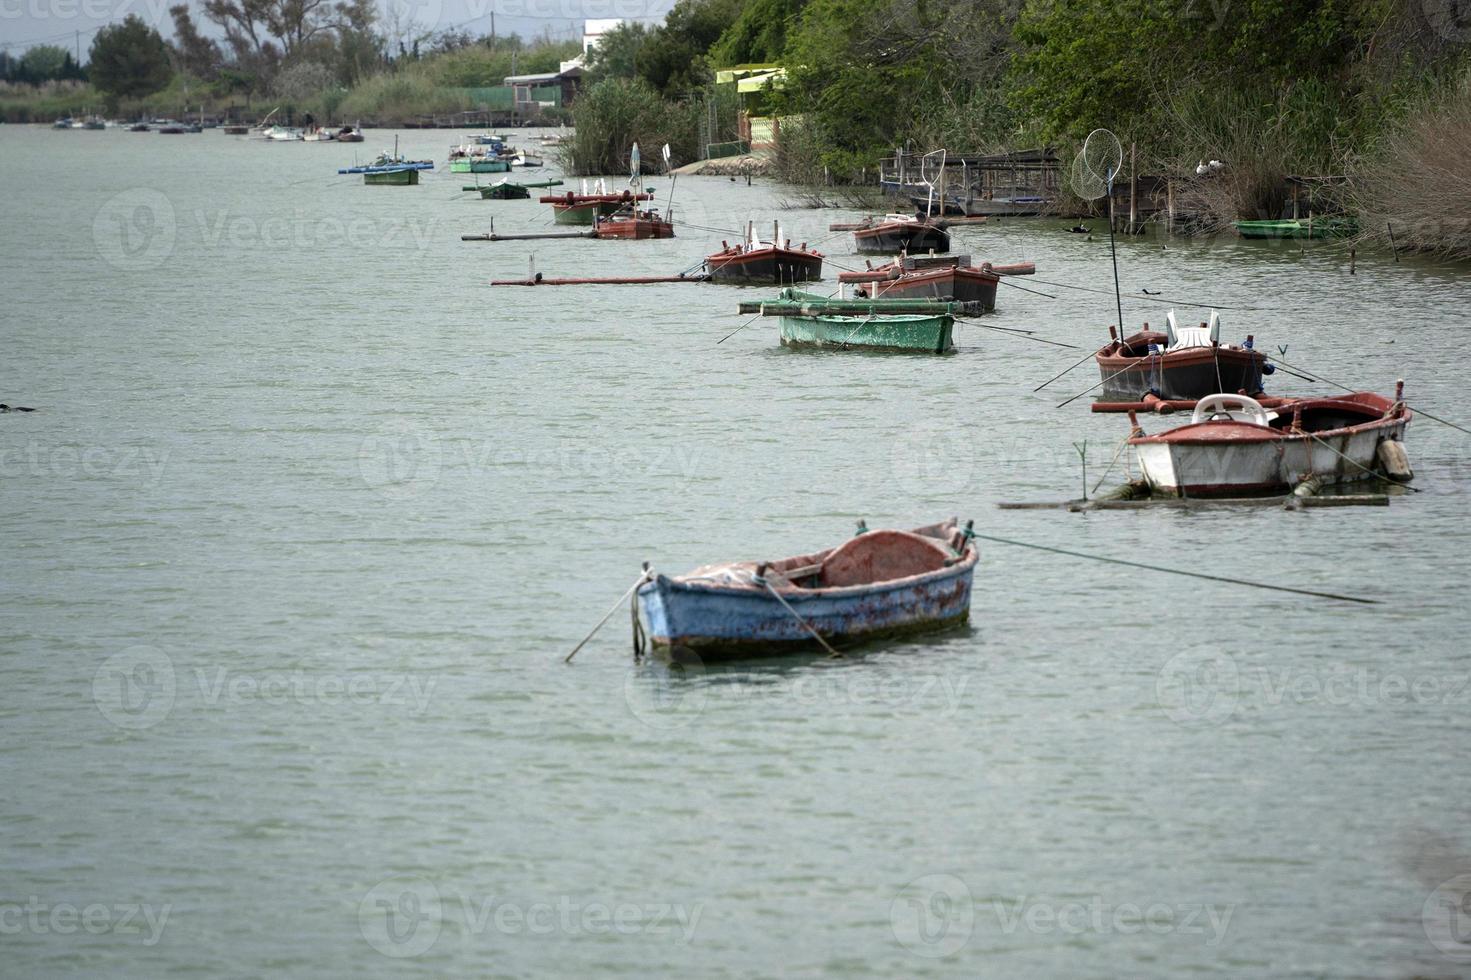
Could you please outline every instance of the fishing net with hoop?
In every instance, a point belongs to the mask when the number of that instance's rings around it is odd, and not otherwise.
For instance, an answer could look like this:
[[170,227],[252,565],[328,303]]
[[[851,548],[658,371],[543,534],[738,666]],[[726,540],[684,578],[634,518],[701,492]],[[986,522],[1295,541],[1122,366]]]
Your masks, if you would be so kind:
[[947,150],[941,149],[927,153],[921,157],[921,180],[928,189],[926,209],[927,216],[931,214],[938,203],[943,211],[943,202],[937,200],[944,171],[947,155]]
[[1118,137],[1109,130],[1100,128],[1090,133],[1081,150],[1074,159],[1070,175],[1070,181],[1073,191],[1083,200],[1096,200],[1107,195],[1114,179],[1119,174],[1122,163],[1122,147]]

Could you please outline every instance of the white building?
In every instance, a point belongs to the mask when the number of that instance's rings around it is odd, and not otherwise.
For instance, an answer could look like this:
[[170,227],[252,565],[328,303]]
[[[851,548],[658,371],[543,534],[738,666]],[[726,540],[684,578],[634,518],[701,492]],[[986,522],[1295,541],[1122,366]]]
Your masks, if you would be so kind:
[[624,23],[625,19],[616,18],[612,19],[590,19],[584,21],[583,44],[583,52],[585,56],[596,45],[604,34]]

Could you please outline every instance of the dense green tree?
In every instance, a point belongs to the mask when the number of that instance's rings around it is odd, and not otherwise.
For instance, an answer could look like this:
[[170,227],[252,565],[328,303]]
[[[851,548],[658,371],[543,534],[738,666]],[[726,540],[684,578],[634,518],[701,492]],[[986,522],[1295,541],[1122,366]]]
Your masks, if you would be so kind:
[[37,45],[27,50],[20,58],[18,68],[19,73],[18,80],[36,83],[55,80],[61,77],[64,69],[70,61],[70,54],[66,49],[51,45]]
[[158,91],[166,86],[174,75],[167,46],[158,32],[136,15],[130,14],[123,22],[102,28],[94,38],[89,55],[89,77],[93,85],[109,99],[113,107],[119,99],[140,97]]
[[626,21],[602,35],[589,54],[586,68],[595,79],[610,78],[630,79],[638,76],[638,58],[640,50],[654,31],[645,24],[637,21]]
[[1016,66],[1014,102],[1019,109],[1041,121],[1047,133],[1076,138],[1100,125],[1147,139],[1162,136],[1171,124],[1169,105],[1177,94],[1218,88],[1276,90],[1305,78],[1336,82],[1351,99],[1356,85],[1348,72],[1394,4],[1385,0],[1242,0],[1228,7],[1186,0],[1165,4],[1152,0],[1029,0],[1016,32],[1025,49]]
[[215,80],[224,62],[223,53],[216,41],[201,34],[194,22],[188,5],[182,3],[168,8],[173,21],[175,38],[173,46],[178,63],[183,71],[194,77],[205,80]]
[[678,94],[705,89],[712,80],[712,70],[707,55],[708,50],[737,19],[746,0],[678,0],[662,25],[652,31],[638,52],[638,74],[661,93]]
[[820,149],[821,162],[841,174],[856,172],[910,137],[936,146],[957,141],[970,147],[1008,135],[1009,120],[997,96],[1011,57],[1013,15],[1008,0],[813,0],[804,9],[791,34],[784,57],[789,79],[781,98],[783,112],[803,115],[807,134]]
[[788,35],[808,0],[748,0],[736,20],[722,34],[709,51],[709,60],[715,68],[729,67],[742,64],[765,64],[780,62],[786,49]]

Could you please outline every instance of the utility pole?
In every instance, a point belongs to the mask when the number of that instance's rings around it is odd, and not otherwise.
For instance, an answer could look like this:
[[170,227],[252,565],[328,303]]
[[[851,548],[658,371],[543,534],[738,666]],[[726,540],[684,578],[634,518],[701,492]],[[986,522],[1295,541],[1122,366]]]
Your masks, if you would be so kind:
[[76,60],[78,68],[81,68],[80,51],[80,32],[78,29],[75,33]]

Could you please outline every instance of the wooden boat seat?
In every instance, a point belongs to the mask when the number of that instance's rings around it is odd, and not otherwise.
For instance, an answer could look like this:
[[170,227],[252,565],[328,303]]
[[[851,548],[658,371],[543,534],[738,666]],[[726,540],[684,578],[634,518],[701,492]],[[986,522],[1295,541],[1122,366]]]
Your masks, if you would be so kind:
[[887,581],[939,570],[945,567],[950,556],[946,548],[937,540],[905,531],[880,529],[868,531],[851,539],[832,551],[822,563],[820,580],[823,587],[841,587]]
[[962,267],[971,267],[971,255],[906,255],[901,256],[896,265],[901,263],[904,271],[926,270],[939,268]]

